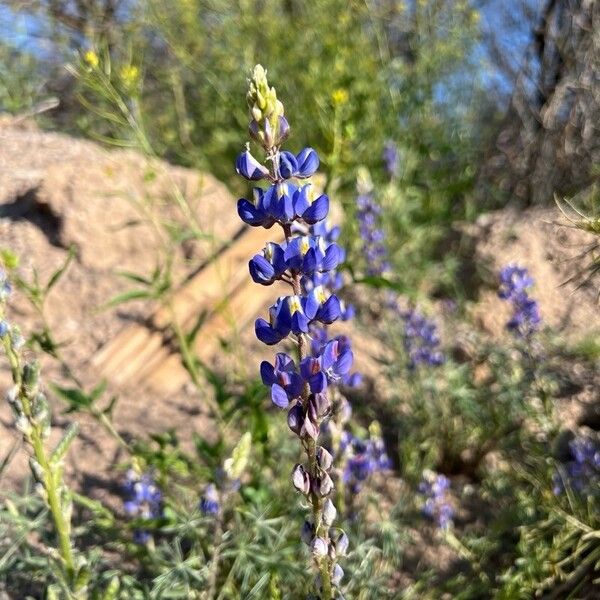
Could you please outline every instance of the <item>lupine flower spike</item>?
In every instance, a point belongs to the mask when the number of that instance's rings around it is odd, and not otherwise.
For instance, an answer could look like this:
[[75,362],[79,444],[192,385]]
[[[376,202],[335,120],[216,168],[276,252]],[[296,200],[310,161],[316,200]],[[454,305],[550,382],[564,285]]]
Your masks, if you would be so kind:
[[[7,393],[7,400],[13,412],[16,427],[21,434],[30,452],[29,464],[35,481],[35,488],[48,507],[53,520],[58,544],[58,552],[65,577],[66,587],[74,589],[78,585],[77,577],[84,572],[86,567],[83,557],[75,554],[71,541],[71,524],[72,500],[70,492],[63,480],[64,458],[70,445],[78,433],[76,424],[71,425],[52,453],[48,450],[47,445],[51,430],[51,418],[49,404],[41,388],[40,368],[38,362],[26,359],[24,352],[25,341],[17,326],[9,322],[5,316],[6,302],[11,293],[11,286],[4,270],[0,267],[0,348],[3,348],[9,363],[14,385]],[[80,588],[84,588],[86,583],[81,583]]]
[[[124,501],[124,509],[129,517],[136,520],[142,525],[144,521],[149,521],[160,517],[162,513],[162,493],[153,478],[151,473],[147,472],[140,474],[132,469],[127,474],[126,480],[123,485]],[[151,540],[151,534],[147,529],[139,528],[134,531],[134,542],[141,544],[145,544]]]
[[570,460],[564,464],[564,470],[555,473],[553,479],[553,491],[556,496],[564,491],[566,485],[579,494],[597,494],[600,487],[600,444],[588,437],[581,436],[572,439],[569,443]]
[[507,329],[512,332],[515,336],[529,341],[533,335],[539,328],[541,320],[537,301],[529,297],[528,290],[533,284],[533,280],[529,275],[527,269],[516,265],[508,265],[501,270],[498,294],[499,297],[510,302],[513,310],[512,316],[506,325]]
[[388,255],[385,243],[385,235],[380,222],[381,208],[375,198],[373,186],[368,172],[360,170],[357,182],[357,217],[359,225],[359,231],[363,246],[363,253],[365,258],[367,274],[371,276],[381,275],[389,269]]
[[[263,286],[282,280],[291,286],[290,294],[278,297],[268,311],[268,319],[258,318],[255,327],[257,338],[267,345],[274,345],[291,337],[298,347],[298,360],[281,351],[276,355],[274,363],[263,362],[260,369],[263,381],[269,388],[273,404],[288,411],[288,426],[298,436],[306,454],[306,462],[295,466],[291,476],[292,484],[311,506],[311,514],[302,527],[301,538],[309,547],[318,573],[315,585],[322,600],[333,600],[344,573],[336,561],[347,552],[348,538],[340,529],[330,530],[338,514],[329,496],[334,486],[330,473],[333,457],[319,442],[322,425],[332,409],[328,391],[331,386],[348,378],[353,359],[349,342],[337,338],[330,341],[321,333],[311,337],[318,329],[343,317],[346,310],[333,290],[337,280],[333,271],[344,258],[342,250],[336,245],[334,231],[326,229],[325,222],[329,209],[329,198],[304,181],[316,172],[320,160],[313,149],[306,148],[296,154],[280,149],[291,129],[284,115],[284,108],[273,87],[269,86],[265,71],[259,64],[253,71],[247,96],[250,115],[249,133],[262,147],[268,164],[264,165],[246,150],[236,160],[236,171],[248,180],[266,180],[267,189],[255,188],[252,200],[239,199],[238,214],[246,224],[268,228],[278,225],[286,238],[283,244],[270,243],[250,260],[249,268],[252,279]],[[209,494],[205,492],[205,508],[214,508]]]
[[425,503],[423,507],[423,514],[434,520],[440,529],[447,529],[452,526],[452,520],[455,512],[449,496],[450,484],[450,480],[443,475],[430,471],[423,472],[423,479],[419,486],[419,492],[425,496]]
[[438,366],[444,362],[444,357],[439,348],[440,341],[437,331],[436,324],[432,321],[427,319],[414,308],[411,308],[401,312],[401,316],[404,322],[404,347],[408,357],[408,367],[412,370],[416,369],[419,365]]

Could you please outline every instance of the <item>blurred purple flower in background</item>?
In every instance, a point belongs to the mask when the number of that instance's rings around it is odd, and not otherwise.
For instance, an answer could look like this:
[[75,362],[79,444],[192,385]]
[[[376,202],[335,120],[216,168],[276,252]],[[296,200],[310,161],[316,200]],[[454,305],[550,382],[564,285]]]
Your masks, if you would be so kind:
[[445,529],[451,527],[453,518],[455,511],[450,499],[449,491],[450,489],[450,480],[443,475],[430,471],[426,471],[423,475],[423,479],[419,486],[419,492],[425,496],[425,503],[422,510],[425,515],[436,522],[440,528]]
[[[162,493],[150,473],[137,474],[132,468],[127,474],[126,480],[123,485],[124,503],[124,509],[128,516],[133,519],[148,520],[159,518],[162,514]],[[134,533],[134,542],[144,544],[150,540],[151,534],[147,531],[143,529],[136,529]]]
[[533,285],[534,281],[529,275],[527,269],[516,265],[508,265],[500,271],[498,296],[512,304],[513,313],[510,319],[506,324],[506,328],[517,337],[527,340],[539,329],[541,318],[537,301],[529,297],[527,290]]
[[564,491],[566,486],[578,493],[598,493],[600,482],[600,445],[589,437],[580,436],[573,439],[569,442],[569,450],[571,458],[568,462],[564,463],[564,470],[555,472],[553,479],[553,491],[556,496]]

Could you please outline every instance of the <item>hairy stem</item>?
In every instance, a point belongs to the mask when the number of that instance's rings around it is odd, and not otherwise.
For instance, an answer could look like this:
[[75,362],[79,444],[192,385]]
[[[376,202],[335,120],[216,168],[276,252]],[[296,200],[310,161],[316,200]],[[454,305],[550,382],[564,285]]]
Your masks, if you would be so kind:
[[45,450],[41,428],[32,416],[31,405],[25,389],[18,355],[12,347],[8,336],[4,336],[4,348],[11,367],[13,381],[17,388],[24,416],[28,419],[32,429],[26,436],[32,448],[36,460],[43,472],[43,483],[59,543],[59,550],[69,581],[72,581],[75,571],[73,553],[70,537],[70,525],[64,514],[60,493],[59,484],[62,474],[58,471],[59,467],[51,464]]

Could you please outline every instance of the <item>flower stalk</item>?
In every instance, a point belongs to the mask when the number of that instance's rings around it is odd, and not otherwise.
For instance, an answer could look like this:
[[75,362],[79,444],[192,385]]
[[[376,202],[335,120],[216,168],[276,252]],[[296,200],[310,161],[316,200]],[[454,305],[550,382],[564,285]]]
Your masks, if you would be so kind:
[[320,159],[311,147],[296,154],[280,149],[291,129],[284,115],[284,108],[273,87],[268,84],[265,70],[258,64],[252,73],[247,98],[250,116],[249,134],[264,149],[266,167],[247,150],[236,159],[237,173],[251,181],[265,180],[269,185],[267,189],[255,187],[253,201],[243,198],[238,201],[238,215],[248,225],[269,229],[274,225],[281,227],[286,241],[282,244],[271,242],[250,260],[249,269],[252,278],[256,283],[267,286],[279,280],[290,286],[291,295],[279,297],[269,311],[269,320],[258,318],[254,327],[258,339],[268,345],[275,345],[287,339],[293,340],[297,349],[297,362],[283,351],[276,355],[275,364],[264,361],[260,368],[263,381],[270,388],[272,401],[277,407],[288,410],[288,426],[298,437],[306,457],[306,464],[296,464],[292,473],[292,484],[311,506],[311,517],[304,522],[301,538],[310,548],[317,573],[315,586],[321,600],[332,600],[344,574],[336,560],[347,550],[347,536],[342,531],[333,540],[330,529],[337,514],[330,496],[335,488],[331,475],[333,457],[319,442],[319,435],[333,408],[327,389],[346,377],[354,359],[349,343],[327,337],[313,349],[315,330],[343,317],[344,309],[338,298],[323,283],[343,259],[343,251],[321,231],[329,210],[329,198],[324,194],[317,194],[310,183],[302,184],[316,172]]
[[5,303],[10,293],[11,288],[4,271],[0,269],[0,339],[9,364],[14,385],[6,395],[14,416],[16,427],[31,450],[30,467],[36,483],[36,488],[49,508],[57,538],[58,552],[65,581],[74,597],[82,597],[77,593],[84,593],[87,577],[76,562],[71,539],[71,524],[72,502],[71,495],[63,480],[64,458],[69,447],[77,434],[78,426],[72,425],[53,451],[49,452],[46,444],[51,430],[49,406],[46,397],[40,390],[40,369],[37,361],[25,361],[23,354],[24,339],[16,326],[10,324],[5,317]]

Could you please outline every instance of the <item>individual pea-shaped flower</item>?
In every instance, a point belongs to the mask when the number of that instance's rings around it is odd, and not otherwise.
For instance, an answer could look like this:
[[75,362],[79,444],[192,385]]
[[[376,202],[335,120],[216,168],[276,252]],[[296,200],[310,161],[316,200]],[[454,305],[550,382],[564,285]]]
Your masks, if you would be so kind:
[[302,150],[301,152],[296,155],[297,169],[295,175],[298,178],[307,178],[312,176],[317,170],[320,163],[317,152],[313,148],[307,147]]
[[0,320],[0,338],[4,337],[9,331],[9,326],[8,322],[4,320]]
[[260,180],[269,176],[269,172],[266,167],[258,162],[248,150],[246,150],[239,155],[236,160],[236,172],[248,180]]
[[295,217],[302,219],[307,225],[313,225],[326,218],[329,210],[329,197],[325,194],[316,194],[313,184],[307,184],[295,190],[293,196],[293,204]]
[[346,533],[341,529],[337,538],[332,541],[335,547],[337,555],[342,556],[346,555],[348,550],[349,544],[349,539]]
[[314,557],[318,559],[324,558],[327,554],[328,546],[327,548],[327,543],[324,538],[320,537],[316,537],[312,540],[311,547],[311,551]]
[[215,485],[211,483],[212,484],[207,485],[200,500],[200,509],[203,514],[208,515],[214,515],[218,514],[220,507],[220,500],[218,491]]
[[322,515],[323,521],[327,526],[331,526],[335,520],[337,516],[337,511],[333,503],[330,499],[327,499],[323,506],[323,511]]
[[279,153],[279,173],[284,179],[288,179],[295,176],[298,169],[298,164],[296,158],[294,154],[288,151],[283,151]]
[[299,397],[301,393],[303,384],[301,376],[297,373],[295,362],[290,356],[285,353],[277,353],[274,366],[266,361],[261,362],[260,371],[262,380],[265,385],[271,387],[271,398],[274,404],[281,408],[286,408],[291,401]]
[[328,383],[336,383],[341,381],[343,377],[349,373],[353,360],[353,354],[351,349],[348,345],[340,346],[339,340],[335,339],[328,342],[323,349],[320,357],[308,357],[302,361],[300,368],[302,377],[308,383],[313,393],[320,393],[326,388]]
[[283,151],[279,153],[279,175],[285,179],[294,177],[299,179],[311,177],[316,171],[319,165],[319,159],[317,154],[313,148],[304,148],[301,152],[296,155],[288,151]]
[[333,571],[331,581],[333,585],[338,586],[339,586],[344,575],[344,571],[340,565],[336,563],[333,569]]
[[293,193],[297,188],[291,184],[287,183],[279,183],[270,186],[266,191],[258,188],[253,189],[253,202],[243,198],[238,201],[238,214],[243,221],[251,226],[269,228],[273,226],[276,222],[283,224],[287,224],[294,218],[293,197]]
[[284,250],[278,243],[268,242],[261,254],[256,255],[249,261],[249,269],[252,279],[257,283],[264,285],[270,285],[280,278],[287,268],[284,257]]
[[341,314],[341,305],[338,297],[334,294],[328,295],[327,291],[322,286],[318,286],[310,291],[307,297],[311,299],[313,303],[317,305],[318,309],[315,315],[314,320],[318,321],[324,324],[330,324],[340,318]]

